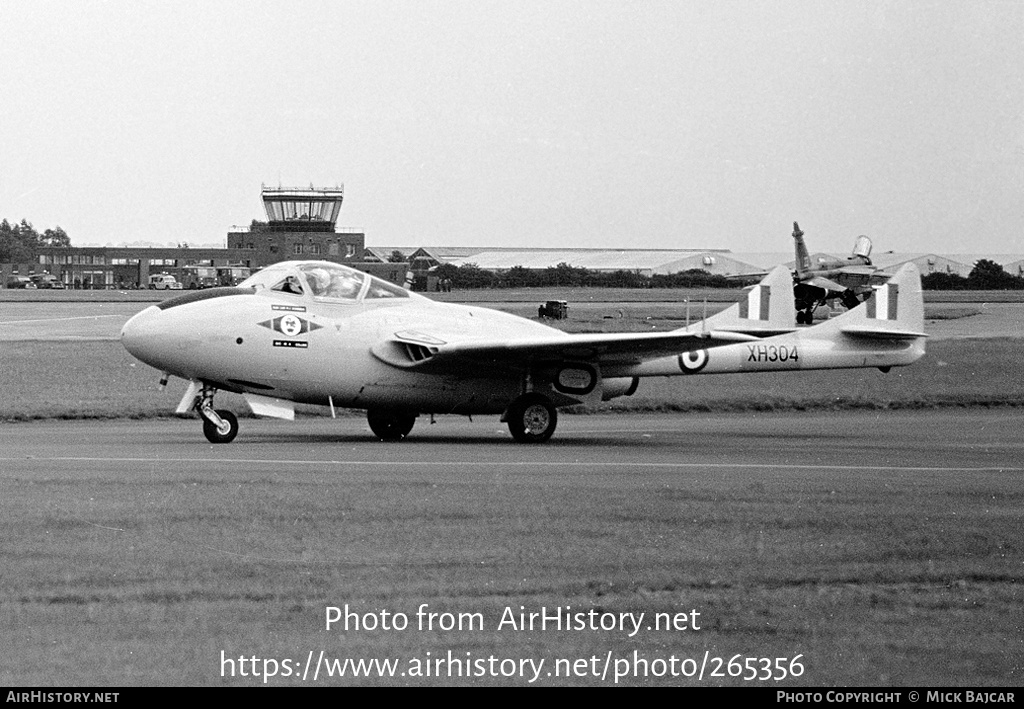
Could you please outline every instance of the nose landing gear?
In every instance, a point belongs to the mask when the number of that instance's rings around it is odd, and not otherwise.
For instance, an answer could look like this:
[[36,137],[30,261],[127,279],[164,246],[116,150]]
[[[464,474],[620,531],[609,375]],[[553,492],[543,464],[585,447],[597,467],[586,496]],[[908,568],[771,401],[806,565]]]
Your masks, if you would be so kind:
[[213,397],[218,389],[204,384],[193,408],[198,412],[203,421],[203,431],[206,438],[213,444],[228,443],[234,440],[239,430],[239,423],[234,413],[226,409],[214,410],[213,405]]

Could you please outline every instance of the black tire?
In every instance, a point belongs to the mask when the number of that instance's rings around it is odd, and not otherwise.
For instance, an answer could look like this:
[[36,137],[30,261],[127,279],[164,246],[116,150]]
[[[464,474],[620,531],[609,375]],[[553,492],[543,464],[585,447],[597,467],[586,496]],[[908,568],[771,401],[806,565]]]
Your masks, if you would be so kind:
[[557,410],[546,396],[535,393],[530,393],[522,396],[513,403],[508,410],[507,423],[513,438],[519,443],[541,443],[550,439],[557,425]]
[[803,311],[797,311],[796,318],[796,323],[799,324],[803,324],[804,322],[804,315]]
[[203,418],[203,431],[208,441],[215,444],[228,443],[234,440],[239,430],[239,426],[237,418],[231,411],[225,410],[217,410],[215,411],[228,426],[227,433],[221,433],[216,426]]
[[368,423],[374,434],[383,441],[398,441],[408,436],[414,425],[416,417],[414,414],[408,414],[389,411],[375,410],[369,410],[367,414]]

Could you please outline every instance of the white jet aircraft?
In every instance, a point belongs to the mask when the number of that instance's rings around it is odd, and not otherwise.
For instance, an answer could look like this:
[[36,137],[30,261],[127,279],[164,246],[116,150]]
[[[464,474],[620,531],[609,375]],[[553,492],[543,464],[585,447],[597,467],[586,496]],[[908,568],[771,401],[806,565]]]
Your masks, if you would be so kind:
[[128,352],[149,365],[191,383],[177,411],[197,410],[208,441],[226,444],[234,439],[240,426],[234,413],[212,405],[218,389],[243,394],[255,414],[292,420],[296,403],[366,409],[371,430],[382,440],[400,440],[409,434],[418,414],[500,414],[517,442],[536,443],[548,440],[556,428],[558,407],[599,402],[634,393],[641,378],[712,373],[874,367],[883,370],[912,363],[924,354],[923,308],[919,274],[913,265],[906,266],[887,284],[878,289],[863,305],[819,325],[797,330],[793,323],[791,274],[783,266],[776,269],[740,301],[716,316],[671,332],[571,335],[537,322],[483,307],[439,303],[349,267],[322,261],[287,261],[266,268],[235,287],[205,290],[176,296],[143,310],[127,322],[120,336]]

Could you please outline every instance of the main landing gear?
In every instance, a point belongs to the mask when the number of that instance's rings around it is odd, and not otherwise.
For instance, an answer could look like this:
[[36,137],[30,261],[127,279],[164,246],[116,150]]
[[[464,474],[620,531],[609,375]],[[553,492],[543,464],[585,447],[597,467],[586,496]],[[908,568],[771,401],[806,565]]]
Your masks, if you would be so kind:
[[819,300],[815,298],[802,298],[798,297],[795,301],[795,306],[797,311],[796,318],[796,323],[799,324],[811,325],[813,323],[815,310],[826,302],[824,299]]
[[505,414],[504,418],[514,439],[521,443],[541,443],[547,441],[553,434],[557,424],[557,410],[547,397],[535,392],[530,392],[519,397],[510,405]]
[[[828,302],[828,299],[823,299],[816,301],[810,301],[797,299],[796,304],[797,311],[796,320],[797,324],[812,325],[814,320],[814,313],[817,307],[824,305]],[[847,289],[838,296],[844,307],[848,310],[855,308],[862,302],[853,290]]]
[[841,301],[848,310],[855,308],[861,303],[856,294],[853,290],[848,289],[841,294]]
[[415,423],[416,415],[398,412],[376,409],[371,409],[366,413],[369,425],[374,434],[384,441],[398,441],[408,436]]
[[204,384],[201,392],[197,397],[194,408],[200,415],[203,421],[203,431],[208,441],[215,444],[232,442],[239,431],[239,424],[236,416],[230,411],[225,409],[217,410],[213,409],[213,398],[217,389]]

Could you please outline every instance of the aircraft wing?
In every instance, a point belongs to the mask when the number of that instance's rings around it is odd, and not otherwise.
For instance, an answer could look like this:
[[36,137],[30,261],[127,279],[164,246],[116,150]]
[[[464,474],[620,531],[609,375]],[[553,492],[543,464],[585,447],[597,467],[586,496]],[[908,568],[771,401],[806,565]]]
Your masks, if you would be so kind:
[[802,284],[818,288],[824,290],[838,292],[840,293],[846,290],[846,287],[841,285],[834,281],[824,277],[818,276],[802,281]]
[[744,282],[760,280],[770,274],[772,271],[760,271],[756,272],[751,272],[739,274],[724,275],[725,280],[732,282],[744,283]]
[[677,330],[668,332],[597,334],[534,337],[498,340],[468,340],[460,342],[445,342],[416,333],[412,337],[399,333],[373,348],[374,355],[391,364],[434,372],[450,371],[464,373],[469,366],[497,366],[508,368],[548,361],[581,361],[608,364],[638,363],[650,359],[742,342],[757,341],[758,337],[742,333],[722,331],[690,332]]
[[878,269],[871,266],[863,265],[865,266],[844,266],[838,269],[839,272],[845,275],[868,277],[874,276],[878,274]]

